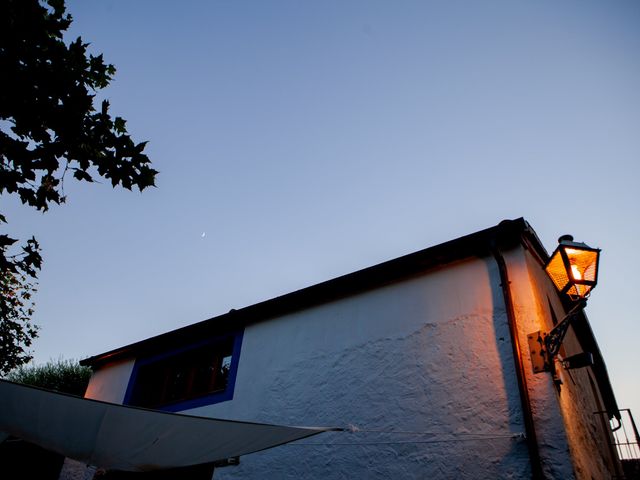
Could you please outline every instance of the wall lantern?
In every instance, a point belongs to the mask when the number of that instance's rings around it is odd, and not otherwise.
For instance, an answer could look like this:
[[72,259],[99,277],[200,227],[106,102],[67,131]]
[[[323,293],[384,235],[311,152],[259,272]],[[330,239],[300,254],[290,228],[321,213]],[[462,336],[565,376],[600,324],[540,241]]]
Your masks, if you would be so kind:
[[575,242],[570,234],[560,237],[558,246],[545,266],[545,270],[561,294],[565,294],[575,300],[587,297],[596,285],[600,250],[590,247],[583,243]]
[[[573,236],[565,235],[559,238],[559,244],[544,268],[561,295],[565,295],[576,303],[564,318],[549,332],[538,331],[528,335],[528,340],[534,373],[547,372],[552,372],[555,379],[555,360],[571,322],[580,315],[586,304],[587,298],[597,283],[600,249],[592,248],[583,243],[573,241]],[[592,357],[589,353],[580,362],[574,361],[575,367],[592,364],[584,360]]]

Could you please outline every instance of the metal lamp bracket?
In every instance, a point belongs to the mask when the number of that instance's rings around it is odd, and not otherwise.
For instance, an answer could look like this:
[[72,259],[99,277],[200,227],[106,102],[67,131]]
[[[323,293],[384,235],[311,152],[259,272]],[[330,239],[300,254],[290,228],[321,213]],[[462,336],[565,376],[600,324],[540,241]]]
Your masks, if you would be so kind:
[[549,372],[555,373],[555,360],[569,327],[571,323],[576,316],[586,305],[586,300],[581,299],[562,320],[551,331],[547,332],[539,331],[527,335],[533,369],[534,373]]

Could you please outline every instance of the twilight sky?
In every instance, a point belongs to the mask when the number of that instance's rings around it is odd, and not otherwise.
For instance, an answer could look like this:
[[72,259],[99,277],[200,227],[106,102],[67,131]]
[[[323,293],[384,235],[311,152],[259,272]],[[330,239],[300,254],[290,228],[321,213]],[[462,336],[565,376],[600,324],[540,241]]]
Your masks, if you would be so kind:
[[602,250],[600,281],[586,309],[606,361],[619,404],[640,414],[640,327],[634,298],[636,271],[640,265],[640,27],[640,3],[634,0],[448,1],[274,1],[215,0],[191,2],[79,0],[68,4],[74,19],[71,36],[81,36],[118,68],[114,82],[104,93],[111,101],[113,114],[125,117],[134,140],[149,140],[148,153],[159,171],[158,188],[143,194],[111,189],[110,185],[65,184],[68,203],[43,215],[27,210],[8,197],[2,198],[11,236],[38,237],[45,253],[35,319],[43,328],[34,346],[37,363],[56,357],[83,358],[486,228],[506,218],[526,217],[550,252],[564,232]]

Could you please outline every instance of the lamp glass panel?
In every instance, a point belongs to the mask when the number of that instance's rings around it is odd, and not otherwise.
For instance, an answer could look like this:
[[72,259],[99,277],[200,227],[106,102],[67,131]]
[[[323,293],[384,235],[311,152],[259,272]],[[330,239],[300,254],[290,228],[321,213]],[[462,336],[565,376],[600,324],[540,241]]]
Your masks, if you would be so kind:
[[573,284],[567,292],[568,295],[574,297],[579,297],[583,298],[588,295],[590,291],[593,287],[589,285],[577,284]]
[[546,268],[547,273],[552,280],[558,290],[562,291],[569,281],[569,279],[559,248],[554,253]]
[[588,281],[596,281],[596,270],[598,255],[597,251],[586,250],[571,248],[566,248],[565,251],[571,267],[571,274],[574,281],[579,281],[583,280]]

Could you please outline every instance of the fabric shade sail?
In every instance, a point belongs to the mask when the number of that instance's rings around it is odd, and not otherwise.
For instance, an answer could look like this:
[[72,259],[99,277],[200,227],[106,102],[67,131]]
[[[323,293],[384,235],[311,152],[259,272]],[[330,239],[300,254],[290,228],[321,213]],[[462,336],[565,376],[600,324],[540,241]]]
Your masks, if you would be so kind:
[[130,407],[82,398],[0,380],[0,433],[4,432],[73,459],[108,470],[135,471],[147,471],[176,468],[220,461],[277,446],[333,429],[323,428],[291,427],[200,417]]

